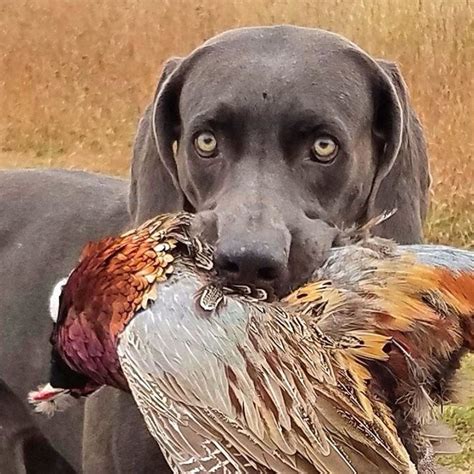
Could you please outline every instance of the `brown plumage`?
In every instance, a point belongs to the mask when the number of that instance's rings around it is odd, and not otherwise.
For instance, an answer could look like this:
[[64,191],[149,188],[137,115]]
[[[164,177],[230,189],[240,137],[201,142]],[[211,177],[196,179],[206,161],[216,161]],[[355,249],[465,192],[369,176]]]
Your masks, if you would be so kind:
[[[86,248],[61,297],[59,316],[52,338],[53,354],[51,385],[31,397],[43,409],[65,394],[82,395],[105,383],[132,392],[149,428],[177,472],[416,472],[404,445],[420,468],[431,462],[418,438],[421,424],[430,407],[430,399],[437,400],[444,377],[443,367],[465,349],[472,349],[472,327],[474,296],[473,258],[471,253],[440,248],[400,248],[384,241],[372,241],[336,250],[315,277],[318,281],[301,288],[279,303],[263,303],[265,293],[244,286],[227,288],[220,285],[212,268],[212,249],[188,235],[189,214],[161,216],[116,239],[107,239]],[[456,257],[446,265],[438,258],[449,250]]]

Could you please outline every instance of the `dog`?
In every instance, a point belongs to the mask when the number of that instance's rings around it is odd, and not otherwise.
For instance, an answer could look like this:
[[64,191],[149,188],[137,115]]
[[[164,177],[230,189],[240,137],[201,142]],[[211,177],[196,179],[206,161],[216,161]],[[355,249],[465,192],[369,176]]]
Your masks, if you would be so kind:
[[[0,261],[12,268],[30,268],[24,282],[0,272],[0,282],[11,278],[2,308],[18,332],[33,324],[45,334],[52,323],[38,312],[49,304],[42,280],[46,274],[51,288],[72,269],[71,256],[77,257],[81,245],[101,234],[136,225],[159,213],[183,209],[198,214],[193,231],[216,246],[216,267],[224,279],[234,283],[245,282],[268,288],[280,296],[304,281],[324,259],[328,250],[339,243],[340,229],[364,222],[386,210],[397,209],[393,216],[376,228],[377,235],[405,243],[422,242],[422,226],[427,212],[430,177],[424,136],[399,69],[394,63],[374,58],[343,37],[320,29],[282,26],[233,29],[212,38],[183,58],[171,58],[164,66],[153,97],[139,123],[134,145],[127,213],[122,183],[111,206],[113,191],[106,189],[107,178],[83,177],[83,186],[95,186],[95,196],[86,231],[78,237],[75,217],[86,203],[80,186],[70,190],[66,208],[60,192],[52,192],[56,184],[43,181],[44,205],[33,202],[22,212],[14,202],[3,208],[4,235],[11,241],[20,232],[23,247],[34,249],[34,243],[49,239],[47,250],[7,255],[8,247],[0,247]],[[160,452],[148,433],[130,396],[106,388],[86,403],[82,452],[84,473],[168,472]],[[29,354],[24,349],[37,335],[28,333],[15,350],[6,331],[0,349],[10,354],[8,383],[16,386],[19,397],[33,386],[27,376],[13,384],[9,380],[20,375],[15,368],[27,366]],[[63,439],[82,430],[79,417],[65,426],[59,414],[56,424],[62,424]],[[48,344],[43,340],[44,351],[35,354],[41,378],[48,362]],[[59,439],[56,446],[78,465],[79,445],[74,451]],[[0,175],[0,194],[6,195],[13,182]],[[43,209],[61,208],[61,222],[54,221]],[[34,315],[28,310],[34,300],[39,310]],[[71,177],[62,172],[63,188]],[[17,186],[14,196],[22,197],[22,188]],[[22,284],[31,289],[21,296]],[[57,264],[51,267],[52,254]]]

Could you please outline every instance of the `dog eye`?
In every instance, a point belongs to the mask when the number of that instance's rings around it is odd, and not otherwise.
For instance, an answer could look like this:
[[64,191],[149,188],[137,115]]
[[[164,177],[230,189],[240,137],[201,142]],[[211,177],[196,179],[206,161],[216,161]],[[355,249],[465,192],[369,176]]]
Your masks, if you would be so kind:
[[194,146],[198,154],[202,157],[208,158],[214,156],[216,152],[217,148],[217,141],[214,135],[210,132],[200,132],[194,140]]
[[333,160],[337,154],[339,149],[338,145],[334,139],[329,136],[319,136],[314,142],[312,147],[312,151],[315,162],[316,161],[324,163],[327,163]]

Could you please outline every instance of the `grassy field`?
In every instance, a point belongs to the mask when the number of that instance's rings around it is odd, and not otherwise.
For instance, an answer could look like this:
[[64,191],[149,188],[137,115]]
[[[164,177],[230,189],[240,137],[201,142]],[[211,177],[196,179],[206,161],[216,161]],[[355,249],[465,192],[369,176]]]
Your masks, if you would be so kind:
[[[0,0],[0,167],[49,166],[87,169],[123,175],[128,172],[131,141],[139,114],[150,99],[163,61],[169,56],[184,54],[214,34],[228,28],[246,25],[288,23],[326,28],[345,35],[376,56],[398,61],[410,89],[413,102],[424,124],[429,146],[434,180],[430,217],[426,227],[426,238],[432,242],[450,243],[472,248],[474,237],[473,223],[474,207],[473,112],[474,4],[472,0],[213,0],[201,1],[165,0]],[[445,461],[460,472],[474,472],[474,400],[472,396],[460,404],[445,408],[445,417],[457,429],[465,447],[464,454]],[[474,358],[464,364],[463,377],[470,385],[462,391],[473,395]]]

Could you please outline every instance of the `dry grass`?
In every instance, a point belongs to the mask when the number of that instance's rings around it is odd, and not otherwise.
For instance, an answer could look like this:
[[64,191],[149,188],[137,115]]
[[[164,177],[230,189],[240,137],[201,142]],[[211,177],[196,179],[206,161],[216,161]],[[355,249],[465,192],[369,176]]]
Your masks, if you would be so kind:
[[[0,144],[2,152],[0,164],[6,166],[48,164],[92,169],[123,174],[127,172],[130,145],[138,115],[151,96],[162,62],[171,55],[184,54],[207,38],[224,29],[244,25],[286,23],[323,27],[344,34],[375,55],[398,60],[411,90],[414,103],[426,127],[435,181],[432,215],[426,232],[430,240],[470,245],[472,240],[472,203],[474,199],[472,141],[474,130],[472,114],[473,90],[474,3],[470,0],[229,0],[188,1],[122,0],[1,0],[0,5],[0,42],[2,49],[0,60]],[[27,160],[23,155],[23,151],[31,155]]]
[[[171,55],[184,54],[214,34],[228,28],[246,25],[288,23],[326,28],[344,34],[376,56],[398,60],[408,83],[414,104],[425,126],[431,154],[434,183],[431,215],[427,227],[428,240],[473,247],[474,162],[472,152],[474,131],[473,114],[474,3],[470,0],[209,0],[205,1],[101,0],[0,0],[0,166],[55,166],[90,169],[118,174],[127,174],[130,147],[137,118],[151,96],[162,62]],[[470,447],[466,455],[455,460],[461,471],[474,471],[472,436],[473,402],[449,410],[449,418],[460,430]],[[466,366],[467,375],[473,375],[472,360]]]

